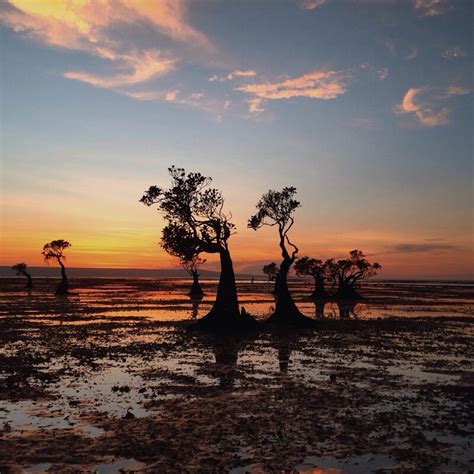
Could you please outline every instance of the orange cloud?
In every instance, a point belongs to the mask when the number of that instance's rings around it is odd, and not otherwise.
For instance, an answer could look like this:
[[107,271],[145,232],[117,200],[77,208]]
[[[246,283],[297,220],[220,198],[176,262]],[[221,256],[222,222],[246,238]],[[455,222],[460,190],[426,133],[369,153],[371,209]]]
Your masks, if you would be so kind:
[[156,31],[174,40],[200,46],[212,50],[213,46],[203,33],[196,30],[186,20],[186,3],[182,0],[106,0],[9,0],[0,11],[0,21],[9,26],[14,30],[47,44],[73,50],[80,50],[107,60],[113,69],[112,74],[106,76],[82,71],[70,71],[63,74],[67,78],[77,80],[99,87],[112,88],[138,84],[167,73],[174,68],[177,59],[157,49],[141,49],[126,38],[117,34],[113,35],[111,26],[126,23],[137,26],[146,22]]
[[[427,99],[421,100],[419,96],[429,90],[428,86],[419,88],[410,88],[405,94],[401,104],[395,106],[394,111],[401,114],[412,114],[415,118],[418,124],[425,127],[432,127],[446,125],[449,123],[449,116],[450,110],[446,107],[441,107],[435,108],[427,103]],[[436,101],[440,99],[440,97],[432,97],[431,100]]]
[[316,71],[279,82],[273,82],[246,84],[236,88],[236,90],[255,96],[248,101],[251,112],[263,112],[263,105],[265,100],[274,100],[289,99],[297,97],[305,97],[315,99],[327,100],[336,98],[346,92],[346,82],[348,78],[348,73],[341,71]]

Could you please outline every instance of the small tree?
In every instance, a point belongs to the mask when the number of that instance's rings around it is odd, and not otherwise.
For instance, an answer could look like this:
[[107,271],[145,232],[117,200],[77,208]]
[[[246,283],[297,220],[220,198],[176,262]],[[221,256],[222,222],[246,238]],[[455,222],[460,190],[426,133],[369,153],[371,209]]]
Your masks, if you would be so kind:
[[13,266],[12,265],[12,270],[16,272],[17,275],[21,275],[26,277],[27,279],[26,289],[32,289],[33,285],[31,276],[27,270],[27,264],[25,263],[18,263]]
[[298,276],[311,276],[314,280],[314,289],[311,297],[315,299],[322,300],[328,299],[329,296],[324,285],[325,281],[328,277],[328,262],[324,262],[321,260],[310,258],[305,256],[298,259],[295,263],[295,271]]
[[256,322],[243,312],[239,313],[239,308],[235,278],[228,242],[230,238],[235,232],[235,225],[230,221],[231,217],[223,212],[224,200],[219,190],[208,187],[212,180],[198,173],[186,173],[184,169],[172,166],[169,170],[171,178],[171,185],[167,190],[152,185],[139,201],[148,206],[157,205],[158,209],[163,215],[167,223],[162,232],[161,242],[164,249],[172,254],[179,254],[185,250],[186,259],[205,253],[218,254],[220,258],[221,270],[220,278],[215,302],[211,311],[194,326],[200,328],[231,328],[252,325]]
[[263,273],[267,276],[269,282],[275,282],[275,285],[272,293],[276,295],[276,282],[279,270],[277,265],[275,262],[271,262],[270,264],[264,265],[262,269]]
[[199,279],[200,274],[198,270],[200,266],[206,262],[206,259],[203,259],[198,256],[195,256],[190,259],[181,261],[181,266],[192,276],[193,282],[189,294],[193,298],[198,298],[203,296],[203,291],[200,284]]
[[63,252],[71,246],[69,242],[62,239],[58,240],[54,240],[44,245],[42,253],[44,257],[45,261],[56,260],[61,268],[61,272],[62,280],[58,285],[55,293],[58,295],[64,295],[68,293],[69,285],[68,280],[63,262],[66,258]]
[[199,276],[198,268],[207,261],[199,257],[198,251],[193,241],[187,233],[183,232],[183,228],[175,225],[168,225],[163,230],[161,242],[162,247],[171,255],[179,259],[179,265],[188,273],[193,277],[193,283],[189,295],[193,297],[199,297],[203,295],[203,292],[199,282]]
[[360,299],[361,296],[357,290],[360,282],[376,275],[378,270],[382,268],[379,263],[370,263],[365,257],[364,252],[357,250],[351,250],[349,258],[336,261],[332,260],[328,261],[328,266],[329,272],[338,284],[338,288],[336,292],[336,298],[349,300],[352,299]]
[[278,230],[279,240],[279,244],[282,256],[282,260],[276,280],[275,291],[276,289],[276,306],[275,311],[269,319],[269,322],[281,324],[309,324],[313,321],[306,317],[299,311],[294,302],[289,291],[287,278],[290,269],[296,258],[299,249],[290,240],[288,234],[294,223],[293,213],[301,205],[294,197],[296,193],[296,188],[292,187],[286,187],[281,191],[275,191],[271,190],[264,194],[256,205],[257,213],[250,218],[248,222],[248,227],[252,229],[257,230],[264,226],[276,226]]

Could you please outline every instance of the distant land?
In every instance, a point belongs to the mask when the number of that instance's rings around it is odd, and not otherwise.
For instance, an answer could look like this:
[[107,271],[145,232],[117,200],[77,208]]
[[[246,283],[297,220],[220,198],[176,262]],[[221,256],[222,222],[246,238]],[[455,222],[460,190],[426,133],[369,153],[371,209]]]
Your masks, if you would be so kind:
[[[188,274],[182,269],[177,268],[163,269],[146,269],[124,268],[87,268],[67,267],[67,273],[70,278],[147,278],[151,279],[168,278],[190,278]],[[53,278],[60,278],[60,271],[59,267],[51,266],[43,266],[39,267],[31,266],[28,269],[32,277]],[[0,266],[0,278],[8,278],[15,277],[15,273],[10,266]],[[219,278],[219,272],[201,269],[200,272],[202,278]],[[252,278],[251,274],[237,274],[237,278]]]
[[[66,272],[70,278],[142,278],[149,279],[172,278],[191,278],[184,270],[178,268],[150,269],[122,268],[90,268],[68,267]],[[454,278],[450,279],[410,278],[376,278],[370,280],[374,282],[383,281],[412,283],[421,282],[437,282],[441,283],[445,282],[454,283],[458,282],[470,284],[474,283],[473,279]],[[33,278],[60,278],[60,271],[59,267],[51,266],[30,266],[29,271]],[[16,275],[10,266],[0,266],[0,278],[14,278]],[[266,280],[266,276],[262,274],[240,273],[236,272],[236,278],[241,279],[251,279],[253,275],[256,280]],[[220,273],[216,271],[200,269],[201,278],[215,279],[219,278]]]
[[[124,268],[87,268],[67,267],[67,273],[70,278],[148,278],[152,279],[161,278],[170,278],[174,277],[181,278],[190,276],[183,270],[178,268],[164,269],[146,269]],[[53,277],[60,278],[60,271],[59,267],[51,266],[46,266],[36,267],[32,266],[28,269],[32,277]],[[10,266],[0,266],[0,278],[14,277],[15,273]],[[200,273],[203,278],[218,278],[220,273],[202,269]]]

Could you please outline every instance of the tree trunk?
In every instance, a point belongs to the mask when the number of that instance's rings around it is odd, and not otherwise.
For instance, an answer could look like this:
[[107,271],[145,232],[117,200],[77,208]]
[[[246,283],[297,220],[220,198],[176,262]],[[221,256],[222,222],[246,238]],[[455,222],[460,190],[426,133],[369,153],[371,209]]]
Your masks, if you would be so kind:
[[292,325],[304,325],[308,326],[313,324],[313,320],[303,315],[299,310],[293,300],[288,287],[287,277],[292,263],[292,259],[285,258],[280,266],[280,270],[275,285],[276,295],[276,306],[275,311],[266,322],[271,324]]
[[31,276],[29,273],[25,273],[25,275],[27,278],[27,279],[26,289],[30,289],[29,290],[33,288],[33,284]]
[[199,273],[193,269],[192,273],[193,281],[189,294],[190,296],[195,298],[198,297],[202,297],[203,293],[203,291],[199,282]]
[[357,292],[353,285],[349,284],[345,281],[341,281],[340,283],[339,281],[339,286],[335,296],[337,299],[344,300],[352,300],[361,299],[361,295]]
[[329,296],[325,289],[324,282],[324,278],[319,277],[315,277],[314,279],[315,281],[315,285],[313,293],[311,294],[311,298],[319,300],[323,300],[328,299]]
[[68,294],[69,285],[68,284],[68,280],[64,266],[60,259],[58,257],[58,262],[61,268],[61,273],[62,279],[60,283],[58,285],[55,292],[56,295],[64,295]]
[[240,314],[239,308],[236,284],[232,261],[229,250],[223,248],[220,252],[221,271],[215,303],[209,313],[193,325],[193,329],[220,329],[224,330],[228,329],[245,328],[255,327],[256,321],[243,310]]
[[317,303],[315,301],[315,318],[318,319],[323,319],[324,317],[324,312],[325,302]]

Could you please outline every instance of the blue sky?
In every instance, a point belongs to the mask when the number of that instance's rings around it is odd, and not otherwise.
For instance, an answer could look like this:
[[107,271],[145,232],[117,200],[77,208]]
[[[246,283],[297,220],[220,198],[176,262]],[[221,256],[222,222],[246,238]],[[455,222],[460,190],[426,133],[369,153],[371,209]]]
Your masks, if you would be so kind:
[[304,252],[316,257],[340,256],[357,246],[384,263],[385,276],[469,277],[472,264],[472,1],[427,0],[371,1],[341,0],[201,2],[184,1],[96,0],[57,1],[11,0],[0,7],[2,46],[2,264],[28,259],[33,264],[41,263],[40,248],[47,239],[66,238],[73,243],[70,261],[77,266],[171,266],[173,262],[157,245],[162,222],[158,215],[136,203],[149,184],[167,184],[166,169],[171,163],[210,175],[223,192],[239,229],[232,245],[238,268],[256,271],[262,263],[279,257],[272,232],[254,233],[244,226],[259,196],[268,189],[295,185],[301,202],[294,238]]

